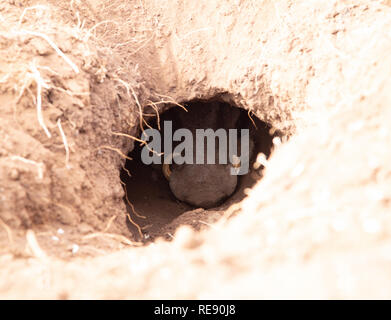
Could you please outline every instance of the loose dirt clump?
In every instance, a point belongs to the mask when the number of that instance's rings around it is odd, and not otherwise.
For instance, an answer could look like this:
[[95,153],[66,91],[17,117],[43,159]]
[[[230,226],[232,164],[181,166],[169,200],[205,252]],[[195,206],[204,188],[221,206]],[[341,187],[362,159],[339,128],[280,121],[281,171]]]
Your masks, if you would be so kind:
[[[389,120],[391,57],[391,17],[388,1],[289,1],[182,1],[161,6],[161,1],[148,0],[130,1],[6,0],[0,5],[0,296],[6,298],[390,298],[391,279],[389,275],[391,157]],[[242,196],[210,210],[184,207],[164,221],[137,217],[132,203],[144,204],[143,193],[125,194],[123,175],[126,171],[142,180],[143,168],[129,169],[129,152],[137,150],[140,129],[149,125],[169,107],[195,101],[216,99],[240,108],[266,125],[271,136],[277,133],[270,148],[271,156],[256,157],[255,166],[264,168],[261,179],[244,189]],[[149,211],[159,218],[159,208],[152,206]],[[148,224],[153,224],[154,233],[148,233]]]

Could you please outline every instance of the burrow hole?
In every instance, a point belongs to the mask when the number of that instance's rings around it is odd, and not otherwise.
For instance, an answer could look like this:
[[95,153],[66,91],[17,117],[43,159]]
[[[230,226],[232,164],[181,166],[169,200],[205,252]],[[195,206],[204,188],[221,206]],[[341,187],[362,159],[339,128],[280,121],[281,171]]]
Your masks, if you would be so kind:
[[[169,105],[164,108],[158,119],[153,110],[146,112],[145,118],[150,126],[161,133],[161,150],[164,155],[165,126],[168,120],[172,122],[172,132],[184,128],[195,134],[194,129],[225,129],[229,138],[228,129],[237,129],[238,150],[240,151],[241,129],[248,129],[250,154],[248,174],[231,177],[230,170],[233,164],[213,165],[180,165],[174,164],[167,166],[159,164],[146,164],[142,157],[142,151],[145,146],[136,142],[133,150],[127,155],[133,160],[127,160],[124,167],[120,173],[121,179],[125,184],[127,212],[133,221],[143,229],[143,240],[139,231],[127,218],[128,229],[141,240],[149,242],[161,236],[166,237],[162,230],[176,218],[186,212],[202,207],[208,210],[224,210],[233,204],[242,200],[245,196],[244,190],[253,186],[262,176],[263,166],[254,166],[255,161],[260,152],[268,158],[271,152],[275,134],[271,133],[271,127],[243,109],[218,99],[210,100],[193,100],[182,104],[187,110],[175,105]],[[219,146],[220,140],[216,138],[216,162],[219,162]],[[176,145],[182,142],[173,142],[173,150]],[[165,156],[161,154],[162,164]],[[138,135],[141,137],[141,128]],[[145,125],[144,130],[149,128]],[[156,150],[155,155],[159,156]],[[149,156],[153,155],[150,151]]]

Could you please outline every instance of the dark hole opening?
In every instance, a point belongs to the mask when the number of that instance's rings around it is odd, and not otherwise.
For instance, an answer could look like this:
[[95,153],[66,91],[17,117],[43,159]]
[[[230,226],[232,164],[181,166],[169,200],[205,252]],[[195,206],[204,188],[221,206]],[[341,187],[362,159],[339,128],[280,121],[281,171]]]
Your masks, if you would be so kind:
[[[128,155],[133,159],[125,161],[125,169],[121,170],[120,176],[125,185],[127,199],[124,198],[129,216],[143,231],[143,241],[150,241],[162,235],[160,231],[173,220],[185,212],[201,207],[208,209],[219,208],[223,209],[245,198],[244,190],[253,186],[262,176],[262,167],[255,169],[253,165],[259,153],[263,153],[267,159],[270,155],[275,134],[271,134],[271,127],[254,116],[250,116],[248,112],[223,101],[215,100],[193,100],[184,104],[188,112],[177,106],[168,106],[168,110],[159,115],[159,122],[156,117],[146,116],[150,127],[158,130],[162,134],[161,143],[161,153],[168,153],[164,149],[164,142],[167,137],[164,133],[164,121],[172,121],[172,132],[175,133],[177,129],[185,128],[194,133],[196,129],[225,129],[229,140],[228,129],[238,129],[239,151],[241,138],[240,129],[248,129],[250,146],[249,172],[245,175],[239,175],[234,178],[226,175],[227,169],[231,169],[233,165],[229,163],[222,165],[178,165],[174,163],[165,167],[161,164],[146,164],[142,157],[142,151],[145,146],[136,142],[134,148]],[[127,223],[130,230],[135,235],[140,233],[136,226],[127,219]],[[216,138],[216,162],[220,160],[218,154],[220,140]],[[174,147],[180,142],[173,142]],[[145,150],[150,156],[154,154]],[[167,180],[167,169],[170,174]],[[205,205],[196,205],[198,202]],[[145,125],[144,130],[149,128]]]

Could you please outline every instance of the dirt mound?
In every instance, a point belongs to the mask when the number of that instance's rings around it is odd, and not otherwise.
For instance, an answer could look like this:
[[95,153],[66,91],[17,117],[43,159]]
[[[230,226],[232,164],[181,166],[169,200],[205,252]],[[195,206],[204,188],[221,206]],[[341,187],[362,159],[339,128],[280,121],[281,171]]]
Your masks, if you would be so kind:
[[[0,215],[0,296],[4,298],[196,298],[390,298],[389,253],[391,226],[388,216],[391,204],[391,157],[389,121],[391,57],[390,8],[380,1],[230,1],[218,4],[208,1],[188,1],[162,6],[159,1],[13,1],[0,3]],[[120,173],[143,127],[168,108],[196,99],[216,99],[239,107],[270,126],[272,134],[278,132],[270,159],[259,158],[256,165],[266,167],[257,185],[243,190],[247,196],[211,210],[191,209],[160,228],[162,234],[174,239],[146,239],[148,220],[143,224],[125,193]]]

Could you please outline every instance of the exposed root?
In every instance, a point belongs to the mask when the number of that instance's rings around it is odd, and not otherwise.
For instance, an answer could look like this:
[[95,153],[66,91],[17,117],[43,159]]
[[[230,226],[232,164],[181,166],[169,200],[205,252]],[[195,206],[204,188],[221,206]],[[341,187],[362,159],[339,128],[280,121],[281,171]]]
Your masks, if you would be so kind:
[[197,221],[213,229],[219,229],[219,227],[217,227],[217,226],[206,222],[201,220],[199,220]]
[[131,135],[123,133],[117,132],[111,132],[113,131],[109,132],[114,135],[126,137],[134,140],[140,142],[140,144],[146,145],[147,144],[146,141],[143,140],[135,137]]
[[26,234],[27,246],[31,251],[33,255],[34,256],[39,259],[43,260],[47,259],[47,255],[46,254],[41,248],[39,245],[34,232],[33,230],[29,229]]
[[33,63],[31,67],[32,75],[33,77],[36,82],[37,86],[37,91],[36,104],[38,121],[40,125],[43,129],[48,137],[49,138],[51,138],[51,134],[45,124],[44,121],[42,113],[42,88],[46,88],[46,89],[50,88],[48,86],[42,78],[37,68]]
[[104,232],[106,232],[111,226],[111,225],[113,222],[117,217],[117,215],[113,215],[109,220],[108,223],[103,231]]
[[[50,88],[64,93],[69,95],[70,96],[88,96],[91,94],[87,92],[72,92],[68,90],[66,90],[62,88],[54,86],[51,86]],[[44,68],[43,66],[42,68]]]
[[32,160],[27,159],[20,156],[11,156],[10,158],[13,160],[17,160],[33,166],[37,167],[38,175],[38,179],[41,180],[43,179],[44,164],[41,162],[36,162]]
[[129,170],[128,170],[123,164],[122,169],[127,173],[128,177],[132,177],[132,176]]
[[49,8],[43,5],[36,5],[34,6],[28,7],[24,9],[22,14],[19,19],[18,24],[19,28],[20,27],[27,12],[31,10],[36,10],[38,9],[42,11],[47,10]]
[[134,90],[129,84],[129,87],[131,91],[137,106],[138,106],[139,112],[139,117],[140,127],[144,132],[143,125],[143,109]]
[[258,129],[252,117],[253,112],[250,110],[248,110],[248,116],[253,125],[256,129]]
[[136,227],[138,231],[141,238],[143,238],[143,234],[141,228],[137,223],[133,221],[129,214],[127,212],[126,216],[127,216],[130,223]]
[[22,30],[15,33],[18,35],[30,35],[43,38],[43,39],[47,41],[49,45],[53,48],[60,57],[63,58],[66,63],[71,67],[74,72],[78,74],[80,72],[78,67],[63,53],[53,41],[45,34],[33,31],[26,30]]
[[94,150],[97,150],[106,149],[111,150],[117,152],[120,156],[128,160],[132,160],[133,159],[129,157],[121,152],[119,149],[108,146],[101,146]]
[[165,101],[167,100],[163,100],[158,102],[154,102],[150,101],[150,103],[146,105],[148,106],[152,106],[152,104],[156,106],[156,105],[161,104],[173,104],[180,107],[186,112],[188,112],[187,108],[170,97],[157,94],[160,96],[162,96],[170,99],[172,100]]
[[117,240],[128,245],[133,246],[141,246],[142,244],[143,243],[135,242],[134,242],[121,235],[117,234],[102,232],[99,232],[95,233],[89,234],[83,237],[82,239],[85,240],[91,239],[99,237],[107,237],[112,239]]
[[135,54],[145,47],[154,37],[154,34],[153,36],[149,38],[149,39],[145,41],[143,45],[142,45],[138,48],[129,54],[128,56],[134,55]]
[[152,107],[155,111],[157,119],[158,130],[161,130],[160,123],[160,116],[159,111],[157,105],[153,102],[151,100],[152,105],[151,105]]
[[142,227],[143,232],[144,231],[147,230],[153,226],[153,224],[149,224]]
[[140,128],[144,133],[143,122],[143,109],[134,90],[131,85],[127,83],[118,77],[113,80],[115,80],[122,84],[125,88],[129,97],[133,96],[133,100],[134,99],[139,110],[139,124]]
[[6,230],[8,238],[9,241],[11,246],[13,246],[13,240],[12,231],[10,227],[0,218],[0,225]]
[[144,219],[146,219],[146,217],[138,213],[135,209],[133,204],[129,201],[126,187],[126,184],[120,180],[120,182],[124,187],[125,193],[125,197],[129,206],[131,207],[132,211],[135,215],[137,217]]
[[135,137],[131,135],[123,133],[117,132],[112,132],[111,130],[111,134],[119,136],[121,136],[129,138],[138,142],[140,142],[141,145],[145,145],[149,151],[150,151],[157,154],[159,156],[163,155],[164,154],[163,152],[159,153],[156,151],[150,148],[146,141],[143,140]]
[[24,93],[31,84],[32,83],[32,79],[29,77],[27,77],[23,84],[15,101],[15,105],[19,103]]
[[89,29],[84,38],[83,41],[87,42],[89,39],[93,31],[100,26],[100,25],[105,24],[111,23],[117,26],[118,26],[118,23],[114,21],[110,20],[104,20],[106,21],[102,21],[96,24],[92,27]]
[[223,224],[227,222],[230,218],[236,214],[241,211],[242,207],[241,208],[241,203],[236,203],[232,205],[226,210],[226,211],[222,217],[219,221],[219,224]]
[[7,83],[8,80],[10,76],[11,75],[7,74],[5,76],[0,79],[0,84]]
[[62,138],[66,153],[66,157],[65,161],[66,167],[69,171],[70,168],[69,161],[69,147],[67,141],[67,139],[61,125],[61,119],[58,119],[57,124]]
[[143,122],[148,128],[153,129],[151,125],[149,125],[147,121],[144,119],[143,118]]

